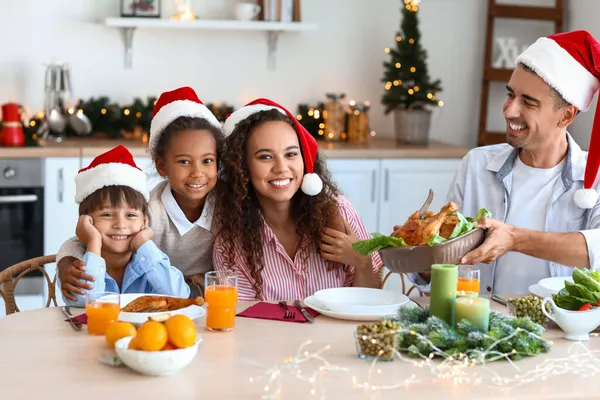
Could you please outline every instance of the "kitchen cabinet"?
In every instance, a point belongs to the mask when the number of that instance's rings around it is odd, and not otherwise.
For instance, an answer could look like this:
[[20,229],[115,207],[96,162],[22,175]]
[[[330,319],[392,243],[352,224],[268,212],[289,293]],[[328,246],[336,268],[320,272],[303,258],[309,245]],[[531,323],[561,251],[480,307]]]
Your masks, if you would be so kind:
[[[44,255],[56,254],[63,242],[74,235],[79,214],[78,206],[75,202],[75,177],[81,166],[81,159],[77,157],[53,157],[44,159]],[[56,263],[44,266],[50,277],[54,277],[56,273]],[[47,288],[44,284],[42,303],[47,296]],[[57,294],[57,300],[62,303],[62,297]]]
[[434,191],[435,197],[429,209],[437,212],[445,203],[448,190],[461,159],[333,159],[327,161],[333,179],[344,194],[354,206],[369,232],[379,232],[389,235],[394,225],[403,223],[412,213],[420,208],[427,197],[430,188]]

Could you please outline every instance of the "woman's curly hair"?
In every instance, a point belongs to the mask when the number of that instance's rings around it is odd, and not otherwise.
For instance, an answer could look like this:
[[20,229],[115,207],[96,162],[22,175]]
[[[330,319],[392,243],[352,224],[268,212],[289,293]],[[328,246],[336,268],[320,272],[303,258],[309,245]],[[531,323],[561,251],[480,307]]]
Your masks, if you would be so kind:
[[[275,109],[256,113],[238,123],[232,133],[227,138],[223,153],[222,178],[216,187],[217,201],[214,214],[217,227],[217,234],[221,237],[224,249],[223,254],[225,266],[233,266],[235,254],[240,246],[250,270],[257,299],[262,299],[262,271],[264,267],[263,250],[264,241],[261,214],[257,197],[249,175],[246,161],[248,140],[253,131],[261,124],[271,121],[285,121],[296,130],[292,120]],[[301,246],[297,251],[304,251],[308,258],[309,251],[319,251],[322,233],[328,222],[337,212],[338,207],[337,198],[339,192],[323,159],[317,154],[314,167],[314,173],[318,174],[323,182],[323,190],[317,196],[308,196],[299,189],[291,200],[292,218],[296,225],[296,232],[301,239]]]

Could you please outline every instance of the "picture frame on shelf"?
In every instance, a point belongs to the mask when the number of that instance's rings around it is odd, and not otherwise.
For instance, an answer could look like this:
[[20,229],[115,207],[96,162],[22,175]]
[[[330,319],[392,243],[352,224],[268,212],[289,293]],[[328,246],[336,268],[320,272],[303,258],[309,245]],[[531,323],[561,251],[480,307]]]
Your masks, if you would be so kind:
[[161,0],[120,0],[120,7],[121,17],[144,18],[161,18]]

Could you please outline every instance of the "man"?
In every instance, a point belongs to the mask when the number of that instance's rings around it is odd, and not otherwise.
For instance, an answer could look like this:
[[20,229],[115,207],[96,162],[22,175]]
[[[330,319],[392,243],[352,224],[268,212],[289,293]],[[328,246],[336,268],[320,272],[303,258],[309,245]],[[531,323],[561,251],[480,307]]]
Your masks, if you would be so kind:
[[600,86],[600,44],[586,31],[573,31],[539,39],[516,59],[517,65],[507,86],[507,96],[503,109],[507,125],[506,144],[476,148],[469,152],[462,161],[448,194],[448,200],[456,202],[465,215],[476,215],[478,209],[484,207],[490,210],[494,218],[478,220],[478,226],[487,230],[485,243],[463,257],[460,264],[481,264],[481,293],[528,293],[528,287],[549,276],[571,275],[572,267],[600,269],[600,207],[597,194],[598,184],[596,177],[600,163],[600,111],[596,110],[588,154],[577,145],[566,130],[580,110],[586,112],[594,95]]

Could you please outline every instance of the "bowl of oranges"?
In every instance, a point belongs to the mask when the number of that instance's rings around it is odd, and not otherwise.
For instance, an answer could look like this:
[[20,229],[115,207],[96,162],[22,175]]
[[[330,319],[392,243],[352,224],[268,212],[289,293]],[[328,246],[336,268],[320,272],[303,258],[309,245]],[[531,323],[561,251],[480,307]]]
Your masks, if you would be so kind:
[[[129,326],[120,326],[116,324],[130,324],[125,322],[117,322],[107,328],[106,337],[107,343],[110,347],[112,342],[117,355],[126,366],[142,374],[156,376],[166,376],[174,374],[189,364],[194,358],[198,349],[198,344],[203,340],[197,334],[195,325],[191,319],[184,314],[150,317],[148,321],[143,323],[134,333]],[[113,334],[111,327],[119,333]],[[127,336],[122,336],[127,333],[131,334]]]

